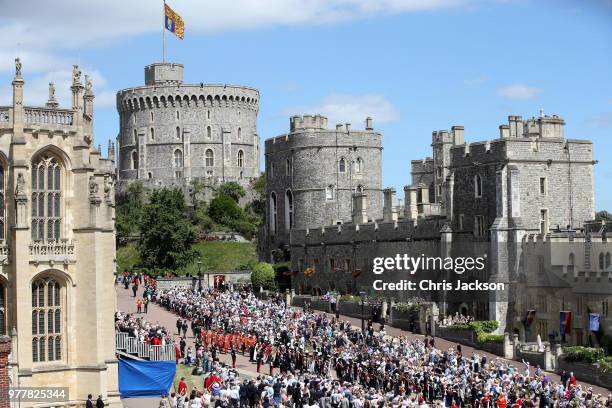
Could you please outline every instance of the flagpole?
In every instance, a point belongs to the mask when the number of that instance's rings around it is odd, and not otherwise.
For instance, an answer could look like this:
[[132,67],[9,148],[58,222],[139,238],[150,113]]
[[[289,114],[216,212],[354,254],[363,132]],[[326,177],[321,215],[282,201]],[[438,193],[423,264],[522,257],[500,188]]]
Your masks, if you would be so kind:
[[165,0],[163,2],[164,7],[163,8],[163,15],[162,34],[162,63],[165,63],[165,33],[166,29],[165,24],[166,24],[165,9]]

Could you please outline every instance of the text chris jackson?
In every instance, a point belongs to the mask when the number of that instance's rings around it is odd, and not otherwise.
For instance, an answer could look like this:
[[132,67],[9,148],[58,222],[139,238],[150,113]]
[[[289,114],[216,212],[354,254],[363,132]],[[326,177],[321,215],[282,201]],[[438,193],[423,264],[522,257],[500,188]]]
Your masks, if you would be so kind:
[[[374,258],[372,271],[376,276],[388,271],[405,272],[413,275],[419,271],[453,271],[459,275],[473,271],[482,271],[486,266],[486,257],[459,257],[455,258],[449,257],[427,257],[423,254],[417,257],[412,257],[407,254],[398,254],[394,257],[383,258],[383,257]],[[473,281],[461,280],[451,281],[443,280],[435,281],[430,279],[412,280],[403,279],[395,282],[384,282],[381,278],[373,281],[373,289],[379,291],[411,291],[415,290],[428,291],[498,291],[505,290],[505,282],[482,282],[477,279]]]

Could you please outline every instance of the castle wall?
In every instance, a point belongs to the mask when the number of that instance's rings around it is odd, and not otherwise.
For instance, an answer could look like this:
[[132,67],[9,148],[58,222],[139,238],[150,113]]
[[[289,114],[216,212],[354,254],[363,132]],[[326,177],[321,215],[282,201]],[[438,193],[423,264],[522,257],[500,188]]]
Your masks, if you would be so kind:
[[[156,80],[148,78],[149,85],[122,90],[117,95],[117,108],[120,114],[119,153],[119,176],[120,180],[150,179],[155,180],[155,185],[173,185],[178,181],[183,184],[196,177],[210,184],[233,181],[246,185],[259,176],[259,138],[256,127],[259,99],[259,94],[256,89],[234,85],[184,84],[176,72],[168,79],[164,70],[157,72],[161,77]],[[209,149],[213,154],[212,164],[206,161],[206,153]],[[177,164],[175,153],[178,149],[182,158]],[[138,163],[134,164],[133,153],[137,153]],[[149,70],[148,74],[153,76],[155,72]]]
[[[280,242],[288,244],[288,236],[289,224],[287,191],[291,192],[293,199],[293,227],[299,229],[334,224],[338,222],[350,222],[352,215],[352,195],[360,189],[367,195],[367,211],[370,219],[382,218],[382,193],[381,135],[373,131],[338,131],[319,126],[306,128],[296,128],[289,134],[266,140],[266,196],[268,204],[268,237],[275,236],[270,245],[274,246]],[[276,231],[272,232],[273,215],[272,194],[276,194]],[[344,171],[341,171],[339,163],[344,158]],[[324,117],[315,116],[321,124]],[[334,189],[331,193],[326,192],[327,188]],[[359,159],[361,165],[356,164]],[[328,194],[332,195],[330,200]]]

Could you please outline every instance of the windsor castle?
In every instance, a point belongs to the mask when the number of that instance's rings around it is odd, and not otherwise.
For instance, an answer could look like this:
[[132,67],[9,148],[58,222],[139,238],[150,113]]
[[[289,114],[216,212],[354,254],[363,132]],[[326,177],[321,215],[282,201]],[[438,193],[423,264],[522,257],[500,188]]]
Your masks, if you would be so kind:
[[[506,290],[490,292],[435,292],[379,291],[375,294],[401,302],[424,297],[437,303],[444,314],[459,312],[501,322],[501,330],[520,332],[527,337],[549,337],[558,327],[559,310],[570,310],[574,316],[569,340],[582,345],[588,335],[588,311],[600,313],[604,330],[612,333],[612,317],[607,310],[612,298],[612,246],[605,237],[611,226],[595,220],[593,142],[566,138],[563,118],[541,114],[535,117],[508,116],[508,122],[499,126],[497,137],[478,142],[466,142],[463,125],[431,133],[432,156],[410,162],[411,179],[398,201],[396,189],[382,187],[382,136],[368,116],[362,130],[345,123],[329,127],[327,118],[320,115],[291,116],[288,133],[265,140],[266,218],[258,240],[260,259],[273,262],[286,261],[291,264],[291,285],[296,293],[320,294],[332,290],[345,294],[369,293],[374,296],[372,259],[403,254],[438,257],[468,256],[486,258],[486,268],[478,273],[462,275],[462,281],[502,283]],[[252,88],[237,85],[183,84],[183,65],[168,63],[145,66],[145,85],[117,92],[117,107],[120,118],[117,161],[119,189],[136,179],[150,186],[175,186],[188,194],[195,179],[206,185],[205,198],[221,183],[234,180],[248,189],[259,175],[259,138],[256,127],[260,92]],[[426,278],[441,281],[455,279],[452,271],[432,270]],[[527,334],[521,322],[528,311],[536,311],[534,325]],[[412,278],[403,272],[383,276],[387,283]]]
[[[564,134],[565,121],[560,116],[540,113],[539,117],[508,116],[508,123],[500,125],[498,136],[490,140],[466,143],[463,125],[433,132],[431,137],[432,157],[411,161],[411,183],[404,187],[402,204],[398,203],[396,189],[382,186],[382,135],[374,130],[372,118],[366,118],[364,130],[353,129],[350,124],[339,124],[330,129],[324,116],[316,115],[291,117],[289,133],[265,141],[267,220],[260,242],[260,255],[271,261],[286,260],[291,264],[293,290],[299,293],[319,294],[334,290],[342,294],[356,294],[362,291],[402,302],[424,298],[437,303],[444,315],[457,312],[500,322],[500,331],[519,332],[527,337],[558,335],[559,311],[569,310],[573,312],[572,331],[565,339],[582,345],[589,333],[587,311],[600,313],[604,330],[612,332],[612,316],[608,312],[612,291],[611,245],[605,237],[611,226],[593,221],[595,213],[593,143],[587,140],[567,139]],[[460,276],[464,282],[502,283],[506,290],[489,292],[437,292],[373,291],[373,281],[382,277],[372,273],[373,258],[397,256],[397,254],[438,257],[481,257],[487,261],[484,270]],[[427,280],[448,281],[456,278],[451,270],[427,271]],[[426,278],[407,273],[383,274],[386,283]],[[526,313],[535,310],[536,319],[529,332],[521,322]]]

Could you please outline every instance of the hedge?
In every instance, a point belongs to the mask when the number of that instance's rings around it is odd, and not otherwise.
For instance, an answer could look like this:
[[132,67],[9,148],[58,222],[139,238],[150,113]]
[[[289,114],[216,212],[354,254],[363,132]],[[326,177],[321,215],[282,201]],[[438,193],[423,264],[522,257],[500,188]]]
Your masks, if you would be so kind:
[[481,343],[484,342],[502,342],[504,338],[504,335],[494,335],[490,333],[496,330],[499,326],[499,321],[473,321],[466,324],[462,323],[455,324],[448,326],[451,329],[468,330],[472,330],[475,336],[476,341]]

